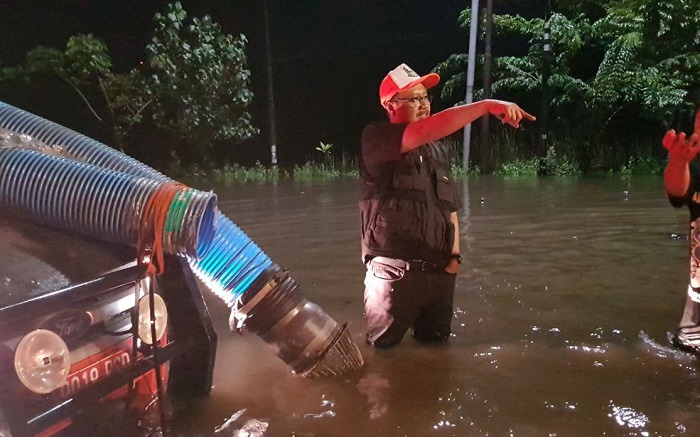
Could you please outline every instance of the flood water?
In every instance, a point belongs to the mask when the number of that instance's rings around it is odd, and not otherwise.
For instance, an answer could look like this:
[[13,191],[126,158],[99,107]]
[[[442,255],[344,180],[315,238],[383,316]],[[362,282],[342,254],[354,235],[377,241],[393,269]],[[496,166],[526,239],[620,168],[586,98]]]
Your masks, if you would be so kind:
[[688,273],[687,211],[672,209],[665,197],[661,178],[572,178],[506,179],[484,175],[462,182],[464,208],[460,212],[460,239],[465,262],[458,277],[452,338],[443,346],[424,346],[407,335],[397,349],[375,350],[365,344],[362,312],[364,267],[360,262],[358,198],[361,189],[357,180],[317,183],[284,182],[261,185],[214,185],[204,181],[186,181],[196,188],[216,191],[221,210],[245,231],[276,263],[289,269],[305,296],[341,323],[347,321],[366,362],[361,370],[341,377],[310,379],[296,377],[260,338],[251,333],[240,335],[227,331],[228,310],[212,293],[206,295],[219,338],[212,396],[177,410],[171,435],[194,436],[232,436],[249,420],[267,424],[265,437],[383,436],[700,436],[700,393],[697,358],[672,348],[668,337],[681,319]]

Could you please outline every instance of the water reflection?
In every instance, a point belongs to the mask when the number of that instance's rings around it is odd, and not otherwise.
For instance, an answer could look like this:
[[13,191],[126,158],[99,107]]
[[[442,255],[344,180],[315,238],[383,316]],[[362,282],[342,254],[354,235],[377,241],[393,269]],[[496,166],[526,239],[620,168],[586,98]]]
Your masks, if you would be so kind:
[[356,386],[359,392],[366,396],[369,410],[369,419],[377,419],[385,415],[388,410],[388,392],[390,388],[390,384],[388,380],[374,373],[369,373],[362,377]]
[[215,433],[224,433],[224,435],[231,435],[234,437],[263,437],[268,427],[268,423],[266,422],[255,419],[247,419],[244,415],[246,408],[235,413],[222,424],[222,425],[215,428]]
[[[584,179],[544,178],[514,181],[483,176],[463,183],[464,209],[460,212],[461,244],[465,259],[456,290],[453,336],[447,344],[429,348],[406,338],[398,348],[383,352],[359,345],[367,363],[359,372],[339,378],[303,379],[293,377],[261,340],[227,333],[227,312],[214,297],[208,299],[220,340],[211,398],[178,409],[176,436],[210,435],[237,412],[245,409],[245,417],[267,423],[266,437],[313,436],[663,436],[700,434],[700,397],[696,357],[673,349],[668,338],[682,314],[687,277],[687,240],[676,236],[687,233],[687,212],[672,210],[665,198],[661,179]],[[364,269],[360,262],[358,199],[360,186],[354,180],[335,183],[220,186],[194,180],[191,185],[218,193],[221,209],[279,264],[290,269],[305,295],[340,322],[348,321],[354,339],[363,339],[362,297]]]

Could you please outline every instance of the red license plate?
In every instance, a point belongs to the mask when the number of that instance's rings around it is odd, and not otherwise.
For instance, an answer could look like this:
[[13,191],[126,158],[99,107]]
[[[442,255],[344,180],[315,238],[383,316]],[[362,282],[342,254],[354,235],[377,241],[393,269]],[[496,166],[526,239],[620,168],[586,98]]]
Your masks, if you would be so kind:
[[63,397],[69,397],[108,375],[115,370],[127,366],[131,360],[131,355],[129,351],[119,350],[118,351],[68,376],[66,381],[60,388],[60,395]]

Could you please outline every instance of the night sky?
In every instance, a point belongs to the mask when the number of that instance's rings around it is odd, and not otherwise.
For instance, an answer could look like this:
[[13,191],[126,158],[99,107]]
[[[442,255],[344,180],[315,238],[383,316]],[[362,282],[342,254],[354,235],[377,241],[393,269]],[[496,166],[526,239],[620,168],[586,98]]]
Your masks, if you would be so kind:
[[[425,73],[453,53],[466,53],[469,33],[458,26],[458,13],[470,4],[470,0],[320,0],[314,1],[268,0],[272,44],[275,109],[279,160],[281,164],[302,163],[313,154],[320,141],[334,144],[334,151],[354,154],[362,127],[373,120],[384,117],[377,95],[379,83],[386,73],[403,61],[421,73]],[[125,72],[136,66],[141,59],[152,32],[152,18],[155,12],[162,11],[169,2],[160,0],[30,0],[22,1],[0,0],[0,16],[4,25],[0,42],[0,68],[21,63],[27,51],[39,45],[54,47],[64,51],[68,37],[82,33],[92,33],[106,41],[116,72]],[[241,163],[248,164],[257,159],[269,164],[266,64],[264,37],[264,12],[262,0],[181,0],[189,18],[208,15],[228,34],[245,34],[249,42],[247,51],[255,98],[251,110],[254,125],[262,131],[258,137],[239,147]]]

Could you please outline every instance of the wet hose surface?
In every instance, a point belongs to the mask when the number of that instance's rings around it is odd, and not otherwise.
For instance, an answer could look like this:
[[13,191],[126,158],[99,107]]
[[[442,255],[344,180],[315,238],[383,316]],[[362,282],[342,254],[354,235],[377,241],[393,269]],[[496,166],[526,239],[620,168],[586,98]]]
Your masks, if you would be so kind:
[[[20,216],[25,215],[44,224],[82,233],[92,237],[136,245],[144,204],[161,185],[173,182],[170,178],[126,155],[92,139],[50,121],[0,102],[0,206]],[[275,265],[272,260],[236,225],[216,208],[216,198],[214,193],[194,192],[188,195],[188,207],[174,203],[168,215],[171,224],[175,217],[192,231],[177,233],[183,241],[165,245],[174,253],[185,257],[199,279],[231,308],[247,294],[255,295],[266,282],[262,274]],[[335,349],[350,366],[337,366],[329,374],[360,367],[363,362],[358,349],[346,346],[353,341],[338,324],[319,307],[305,299],[292,279],[288,279],[257,306],[248,310],[249,320],[263,320],[253,330],[279,352],[278,356],[298,374],[311,375],[331,349]],[[27,164],[16,172],[16,162]],[[309,326],[314,326],[317,331],[309,332]],[[47,177],[51,183],[42,183]]]

